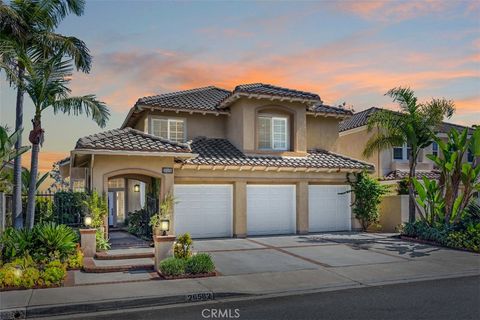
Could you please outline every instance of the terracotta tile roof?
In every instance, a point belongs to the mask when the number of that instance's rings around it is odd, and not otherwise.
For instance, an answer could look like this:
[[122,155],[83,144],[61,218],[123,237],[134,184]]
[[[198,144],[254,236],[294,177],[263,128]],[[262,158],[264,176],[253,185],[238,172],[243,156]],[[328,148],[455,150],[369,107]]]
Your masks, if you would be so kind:
[[321,150],[314,150],[308,151],[308,155],[304,157],[259,156],[248,156],[244,154],[226,139],[198,137],[191,145],[192,152],[197,153],[198,157],[184,161],[187,164],[212,165],[249,166],[285,167],[302,168],[321,168],[344,169],[362,169],[373,170],[373,166],[362,162]]
[[310,111],[314,112],[323,113],[332,113],[340,115],[353,115],[353,113],[351,110],[341,107],[336,107],[325,105],[321,103],[310,108]]
[[234,89],[233,94],[240,92],[256,94],[294,98],[306,99],[311,100],[321,100],[318,94],[297,90],[260,83],[255,83],[251,84],[247,84],[239,85]]
[[339,132],[349,130],[366,125],[368,121],[369,116],[374,113],[383,109],[372,107],[370,108],[356,113],[351,117],[339,123]]
[[75,148],[76,150],[83,149],[105,150],[122,151],[160,152],[167,152],[186,153],[191,152],[189,145],[185,144],[177,143],[167,140],[130,128],[126,128],[122,129],[116,129],[84,137],[78,140]]
[[194,110],[211,111],[217,111],[217,107],[221,101],[223,101],[231,92],[223,89],[211,86],[181,91],[145,97],[138,99],[137,104],[146,105],[154,107],[163,108]]
[[[384,110],[395,112],[387,109],[383,109],[375,107],[370,108],[356,113],[350,118],[340,122],[339,127],[339,132],[350,130],[362,126],[367,125],[369,116],[379,111]],[[471,135],[473,133],[473,129],[469,127],[459,125],[445,122],[442,123],[436,132],[448,133],[452,129],[457,129],[458,131],[462,131],[466,128],[468,128]]]
[[[401,180],[407,178],[408,178],[409,172],[404,170],[396,170],[387,174],[383,179],[384,180]],[[426,177],[429,179],[433,179],[438,180],[440,177],[440,172],[436,170],[432,170],[430,171],[416,171],[416,178],[419,179],[423,179],[421,178]]]

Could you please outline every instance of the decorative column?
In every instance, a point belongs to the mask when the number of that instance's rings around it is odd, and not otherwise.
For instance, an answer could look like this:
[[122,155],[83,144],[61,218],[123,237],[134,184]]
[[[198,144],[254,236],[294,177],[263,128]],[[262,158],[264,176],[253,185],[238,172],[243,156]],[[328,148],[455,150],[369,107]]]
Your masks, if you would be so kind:
[[296,219],[297,223],[296,228],[297,234],[307,234],[309,230],[309,219],[308,196],[308,186],[309,186],[307,181],[301,181],[296,184]]
[[169,257],[173,257],[173,247],[176,237],[173,235],[169,235],[165,236],[154,236],[154,261],[155,271],[159,272],[159,265],[161,261]]
[[96,229],[80,229],[81,243],[81,248],[84,254],[84,257],[94,257],[96,252]]
[[234,182],[233,191],[233,233],[234,237],[239,238],[245,238],[247,234],[247,205],[246,182],[238,181]]

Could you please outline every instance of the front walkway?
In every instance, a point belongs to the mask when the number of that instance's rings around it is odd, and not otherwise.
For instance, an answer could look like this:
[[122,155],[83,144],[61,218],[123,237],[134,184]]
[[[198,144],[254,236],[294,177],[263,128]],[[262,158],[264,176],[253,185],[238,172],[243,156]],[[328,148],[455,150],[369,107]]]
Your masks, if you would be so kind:
[[146,248],[150,247],[150,242],[141,239],[125,231],[121,230],[109,231],[109,242],[112,250],[119,249],[142,248]]

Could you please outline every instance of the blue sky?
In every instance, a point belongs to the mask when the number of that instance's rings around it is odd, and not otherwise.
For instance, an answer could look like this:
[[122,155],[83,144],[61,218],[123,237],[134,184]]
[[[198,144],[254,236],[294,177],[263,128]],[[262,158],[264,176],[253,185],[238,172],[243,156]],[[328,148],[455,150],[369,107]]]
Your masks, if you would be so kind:
[[[422,101],[438,96],[453,99],[457,106],[457,114],[450,121],[470,125],[480,122],[480,1],[420,1],[346,1],[292,2],[209,1],[181,2],[146,1],[87,1],[86,13],[80,17],[69,16],[62,23],[58,32],[79,37],[87,43],[94,57],[93,69],[89,75],[75,74],[71,85],[75,94],[95,94],[112,109],[112,117],[106,129],[118,128],[130,107],[142,96],[211,85],[232,89],[236,84],[262,82],[316,92],[327,103],[335,105],[345,102],[357,111],[373,106],[396,108],[383,94],[393,86],[412,86]],[[45,169],[54,160],[64,157],[79,137],[101,131],[92,121],[84,117],[55,116],[47,112],[43,119],[47,137],[41,156]],[[15,92],[3,79],[0,83],[0,124],[14,125],[14,110]],[[33,109],[27,97],[25,116],[28,131]]]

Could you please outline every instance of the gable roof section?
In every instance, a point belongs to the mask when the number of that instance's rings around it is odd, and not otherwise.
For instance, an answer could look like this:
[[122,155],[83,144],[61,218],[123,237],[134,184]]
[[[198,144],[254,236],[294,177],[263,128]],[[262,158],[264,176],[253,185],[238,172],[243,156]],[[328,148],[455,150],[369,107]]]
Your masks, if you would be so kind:
[[344,169],[363,170],[361,169],[373,170],[373,166],[369,164],[321,150],[309,150],[307,156],[303,157],[262,156],[249,156],[244,154],[226,139],[199,137],[193,141],[191,145],[192,151],[199,155],[195,158],[189,159],[184,161],[176,160],[180,163],[197,165],[246,166],[277,167],[325,169]]
[[368,123],[368,119],[371,114],[373,114],[378,111],[382,110],[382,109],[374,107],[370,108],[357,113],[354,113],[352,117],[341,122],[340,121],[339,128],[339,132],[350,130],[359,127],[366,125]]
[[[384,110],[395,112],[390,110],[374,107],[356,113],[351,117],[339,123],[339,132],[341,132],[367,125],[369,117],[373,114],[379,111]],[[436,132],[447,133],[452,129],[455,129],[459,131],[463,131],[467,127],[471,135],[473,133],[473,129],[469,127],[459,125],[445,122],[442,123]]]
[[191,151],[189,144],[177,143],[144,133],[140,131],[130,128],[125,128],[123,129],[116,129],[88,136],[82,138],[78,140],[76,145],[75,150],[86,150],[119,151],[142,152],[154,152],[183,153],[190,153]]
[[310,103],[322,102],[319,95],[314,93],[281,87],[268,84],[258,83],[254,83],[252,84],[245,84],[236,86],[232,93],[221,102],[219,106],[221,108],[227,107],[232,103],[242,97],[271,98],[276,98],[281,100],[305,102]]
[[[400,180],[408,178],[409,174],[409,172],[405,170],[394,170],[387,174],[383,179],[384,180]],[[416,171],[415,175],[417,179],[421,179],[424,177],[431,179],[437,180],[440,179],[440,172],[437,170],[431,170],[429,171]]]
[[211,86],[145,97],[138,99],[134,107],[131,108],[121,128],[132,127],[143,110],[162,110],[192,112],[223,114],[229,114],[228,106],[241,97],[250,97],[276,99],[301,102],[307,104],[307,111],[319,115],[333,115],[337,117],[349,116],[353,113],[347,109],[324,105],[318,94],[259,83],[238,85],[232,92],[215,86]]

